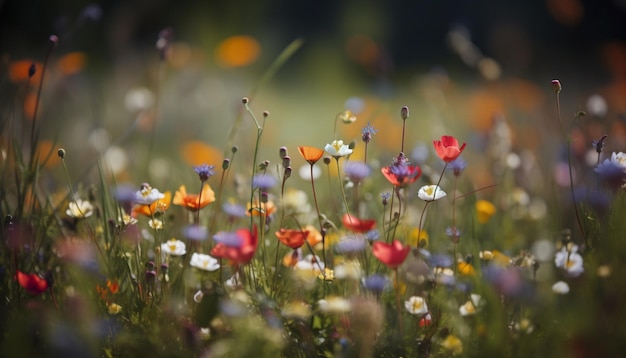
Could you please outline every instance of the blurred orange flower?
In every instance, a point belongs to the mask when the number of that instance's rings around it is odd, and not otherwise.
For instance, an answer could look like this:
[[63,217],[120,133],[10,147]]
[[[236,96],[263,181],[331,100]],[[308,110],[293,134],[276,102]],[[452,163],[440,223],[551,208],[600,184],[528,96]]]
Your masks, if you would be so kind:
[[260,215],[268,216],[272,215],[276,211],[276,207],[274,203],[270,201],[263,203],[259,206],[258,200],[255,200],[251,206],[249,202],[247,205],[247,210],[246,215],[248,216],[252,215],[253,216],[262,216]]
[[209,184],[205,183],[202,188],[200,195],[196,194],[187,194],[185,185],[181,185],[176,192],[173,200],[173,204],[177,205],[182,206],[192,211],[196,211],[202,208],[215,201],[215,195]]
[[189,165],[196,166],[207,163],[222,163],[223,155],[221,150],[200,141],[187,141],[181,148],[181,153],[183,158]]
[[42,64],[38,62],[33,61],[29,59],[20,60],[11,62],[8,67],[8,76],[10,81],[14,83],[19,83],[28,79],[29,69],[32,64],[35,64],[36,68],[36,72],[31,79],[31,83],[34,85],[38,85],[41,76]]
[[231,36],[220,43],[216,50],[216,58],[218,63],[223,67],[228,68],[243,67],[251,64],[257,60],[261,51],[261,47],[255,38],[248,36],[240,35],[238,36]]
[[322,235],[313,225],[309,224],[305,226],[304,230],[309,232],[306,239],[310,246],[313,247],[319,243],[322,242]]
[[316,163],[324,154],[324,150],[315,147],[307,146],[300,146],[299,145],[298,150],[301,155],[308,163],[312,165]]
[[150,205],[137,205],[133,208],[132,212],[132,216],[135,217],[139,214],[142,214],[148,217],[152,217],[155,214],[159,213],[163,213],[169,208],[172,198],[171,191],[167,191],[163,193],[164,197],[155,201]]
[[281,228],[280,230],[275,233],[276,237],[284,244],[292,249],[296,249],[302,246],[308,236],[309,232],[301,230],[295,230],[285,229]]
[[86,62],[86,57],[84,53],[80,52],[70,52],[59,59],[56,64],[58,71],[64,75],[69,76],[80,72],[84,69]]

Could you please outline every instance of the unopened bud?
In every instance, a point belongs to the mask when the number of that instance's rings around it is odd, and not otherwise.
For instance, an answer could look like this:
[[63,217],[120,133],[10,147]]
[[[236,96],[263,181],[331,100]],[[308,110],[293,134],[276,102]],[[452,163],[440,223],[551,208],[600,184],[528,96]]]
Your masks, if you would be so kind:
[[285,168],[284,173],[284,179],[286,179],[290,177],[292,172],[292,167],[289,166]]
[[242,99],[242,103],[244,104],[248,104],[249,103],[249,99],[247,97],[243,97]]
[[50,35],[49,40],[52,44],[56,46],[58,44],[58,40],[59,40],[57,36],[55,35]]
[[284,168],[288,167],[290,166],[290,162],[291,158],[288,156],[284,156],[283,159],[282,164]]
[[222,165],[222,169],[225,170],[229,168],[230,164],[230,160],[229,158],[225,158],[223,161]]
[[65,150],[63,148],[59,148],[61,149],[58,149],[57,154],[61,159],[64,159],[65,155]]
[[323,159],[324,164],[329,165],[331,162],[331,157],[329,156],[325,156]]
[[261,195],[261,202],[263,203],[267,203],[269,200],[268,193],[266,192],[262,192]]
[[283,147],[280,147],[279,152],[279,157],[282,159],[284,159],[285,156],[287,156],[287,148],[285,146],[281,146]]
[[237,152],[238,150],[238,146],[233,146],[231,149],[231,151],[233,154]]
[[270,112],[266,110],[266,111],[263,112],[263,117],[265,118],[269,117],[270,113]]
[[351,149],[354,149],[356,145],[356,141],[351,141],[348,146],[350,150]]
[[560,92],[561,92],[562,87],[560,81],[556,79],[555,79],[551,81],[551,85],[554,92],[558,94]]
[[407,120],[405,119],[409,118],[409,110],[408,106],[403,106],[401,110],[401,117],[403,120]]

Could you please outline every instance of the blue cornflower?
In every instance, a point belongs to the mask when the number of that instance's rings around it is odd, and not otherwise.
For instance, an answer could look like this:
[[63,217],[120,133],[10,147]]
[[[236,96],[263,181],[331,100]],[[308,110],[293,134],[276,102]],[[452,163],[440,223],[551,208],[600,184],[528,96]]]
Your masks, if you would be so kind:
[[385,192],[381,194],[382,203],[385,207],[387,205],[391,197],[391,194],[389,192]]
[[359,181],[369,176],[371,171],[368,165],[362,162],[358,161],[346,161],[344,164],[344,171],[346,175],[351,179],[355,181]]
[[368,122],[366,126],[362,129],[362,138],[363,142],[368,143],[370,142],[373,137],[377,132],[372,125]]
[[200,180],[203,182],[207,181],[209,178],[215,174],[214,167],[214,165],[209,165],[205,163],[198,166],[194,166],[193,168],[195,172],[199,175]]
[[247,213],[247,212],[246,208],[242,205],[234,203],[229,201],[230,202],[227,202],[222,205],[222,209],[228,216],[233,217],[245,217]]
[[267,190],[273,187],[277,184],[277,180],[272,176],[268,174],[257,174],[252,178],[253,187],[261,189],[263,191]]
[[208,237],[208,231],[205,226],[195,225],[190,225],[186,227],[185,227],[183,231],[185,237],[191,240],[198,241],[203,241],[207,239]]
[[229,247],[232,247],[237,248],[241,246],[243,241],[241,237],[234,232],[218,232],[217,234],[213,236],[214,241],[217,243],[221,243]]
[[345,237],[336,244],[336,249],[338,253],[354,253],[362,251],[365,249],[365,239],[361,236],[354,237]]
[[451,266],[453,262],[452,258],[448,255],[442,254],[433,254],[430,258],[430,266],[435,267],[447,267]]
[[461,157],[459,156],[454,160],[448,163],[448,164],[447,168],[453,171],[453,172],[455,176],[459,176],[467,166],[467,162]]
[[386,276],[379,274],[375,274],[362,279],[363,286],[367,289],[376,293],[381,293],[385,289],[389,282]]
[[375,230],[371,230],[365,233],[365,238],[369,241],[375,241],[379,239],[380,235],[379,231],[374,229]]

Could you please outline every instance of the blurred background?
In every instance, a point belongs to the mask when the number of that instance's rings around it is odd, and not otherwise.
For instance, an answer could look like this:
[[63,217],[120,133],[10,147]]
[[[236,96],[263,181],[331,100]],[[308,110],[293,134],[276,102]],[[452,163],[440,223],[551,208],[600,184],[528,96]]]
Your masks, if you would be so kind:
[[[27,128],[33,115],[38,74],[25,85],[28,65],[35,61],[40,69],[49,47],[48,37],[54,33],[60,40],[51,53],[38,116],[42,137],[53,146],[63,146],[78,160],[90,161],[97,154],[107,154],[112,169],[119,180],[141,181],[141,174],[128,174],[144,165],[150,150],[150,177],[173,182],[171,167],[161,157],[186,167],[206,161],[217,165],[232,144],[248,148],[241,155],[250,157],[256,131],[252,121],[241,113],[241,97],[252,97],[251,106],[260,119],[263,109],[272,112],[265,127],[261,156],[274,160],[279,146],[286,145],[293,153],[297,144],[321,147],[332,139],[336,114],[349,109],[358,119],[354,125],[339,125],[337,137],[360,143],[360,129],[369,121],[378,129],[373,157],[386,162],[397,153],[402,124],[399,111],[404,104],[412,110],[407,126],[407,143],[429,142],[446,133],[468,142],[479,159],[488,133],[497,129],[509,136],[509,150],[526,151],[549,162],[563,160],[562,139],[556,115],[556,100],[549,82],[557,77],[563,85],[561,109],[566,127],[572,127],[575,112],[587,111],[586,121],[573,125],[577,158],[584,164],[591,141],[608,132],[607,149],[623,150],[625,145],[626,81],[626,0],[461,1],[398,1],[385,3],[374,1],[158,1],[146,0],[93,2],[73,1],[14,1],[0,1],[0,47],[2,122],[14,119],[14,126]],[[272,63],[288,45],[299,38],[303,43],[269,81],[263,81]],[[156,47],[160,34],[166,46],[163,61]],[[155,143],[150,145],[151,130],[155,130]]]

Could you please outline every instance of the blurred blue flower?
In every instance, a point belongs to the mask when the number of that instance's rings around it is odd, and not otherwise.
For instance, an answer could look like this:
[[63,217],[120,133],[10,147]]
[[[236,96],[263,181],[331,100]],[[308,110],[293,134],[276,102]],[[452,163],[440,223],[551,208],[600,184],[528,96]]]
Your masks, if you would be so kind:
[[368,143],[370,142],[373,137],[377,132],[372,125],[368,122],[366,126],[362,129],[362,138],[363,142]]
[[196,241],[203,241],[207,239],[208,237],[208,231],[206,227],[198,225],[190,225],[186,227],[185,227],[183,231],[184,236],[188,239]]
[[379,231],[374,229],[375,230],[371,230],[365,233],[365,238],[369,241],[375,241],[379,239],[380,235]]
[[221,243],[229,247],[233,247],[237,248],[241,246],[243,240],[237,233],[233,232],[218,232],[217,234],[213,236],[214,241],[217,243]]
[[338,253],[354,253],[359,252],[364,250],[365,246],[365,239],[361,236],[351,236],[349,237],[343,237],[336,245],[336,249]]
[[258,174],[253,177],[252,181],[253,187],[258,188],[264,191],[269,189],[273,187],[277,184],[277,180],[272,176],[268,174]]
[[460,156],[453,160],[454,161],[448,163],[447,169],[452,170],[455,176],[459,176],[464,170],[467,166],[467,162],[461,157]]
[[209,165],[205,163],[198,166],[194,166],[193,168],[195,172],[199,175],[199,177],[202,182],[206,181],[212,176],[215,174],[214,167],[214,165]]
[[228,216],[233,217],[245,217],[247,212],[245,207],[241,205],[231,202],[227,202],[222,205],[223,212],[224,211]]
[[432,267],[447,267],[452,266],[453,262],[452,258],[448,255],[444,254],[432,254],[429,260],[429,265]]
[[387,286],[389,281],[387,277],[381,274],[375,274],[370,276],[369,276],[362,279],[363,286],[367,289],[373,292],[380,294]]
[[346,176],[355,181],[359,181],[369,176],[371,171],[368,165],[362,162],[358,161],[345,161],[344,166],[344,171]]

